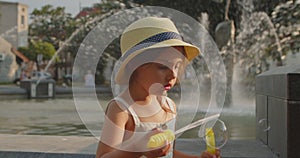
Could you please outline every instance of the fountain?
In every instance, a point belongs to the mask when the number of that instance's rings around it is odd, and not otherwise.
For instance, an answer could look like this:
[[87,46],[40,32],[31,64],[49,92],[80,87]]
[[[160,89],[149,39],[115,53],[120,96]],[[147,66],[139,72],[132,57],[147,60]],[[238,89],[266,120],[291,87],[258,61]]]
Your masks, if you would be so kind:
[[[53,98],[55,97],[56,89],[55,82],[53,79],[49,79],[39,78],[36,80],[29,80],[21,81],[21,88],[23,88],[27,90],[28,94],[28,98]],[[43,72],[47,72],[49,68],[53,63],[57,57],[65,48],[73,39],[73,38],[87,27],[92,24],[94,24],[106,18],[111,15],[114,11],[115,10],[112,10],[107,13],[97,17],[97,16],[91,20],[87,22],[74,31],[69,38],[68,38],[63,42],[61,44],[59,48],[51,58],[49,62],[47,64]]]
[[[258,127],[257,131],[251,130],[253,134],[251,139],[255,139],[255,133],[258,133],[257,137],[263,142],[268,145],[268,138],[269,140],[269,146],[273,151],[275,153],[279,153],[279,155],[286,155],[282,151],[282,146],[279,147],[278,142],[283,140],[278,139],[279,136],[273,133],[271,138],[266,136],[269,130],[272,129],[267,119],[262,116],[262,112],[264,116],[268,115],[277,116],[276,114],[267,114],[265,107],[260,99],[256,107],[258,113],[255,114],[255,106],[254,83],[250,83],[251,90],[250,88],[251,95],[248,93],[244,93],[246,87],[240,83],[246,79],[240,76],[243,76],[250,70],[250,73],[258,74],[269,69],[267,61],[262,59],[266,58],[265,55],[265,49],[271,47],[275,49],[277,65],[282,65],[285,58],[279,38],[274,26],[269,16],[264,12],[253,12],[253,1],[238,1],[243,10],[241,26],[241,30],[237,30],[238,34],[235,39],[234,43],[228,43],[230,39],[230,33],[232,30],[231,25],[231,21],[226,20],[218,25],[216,31],[216,40],[219,45],[221,50],[224,45],[225,49],[221,52],[225,53],[232,52],[231,49],[233,50],[236,63],[234,65],[232,89],[233,105],[232,107],[223,109],[223,114],[227,114],[232,115],[232,111],[239,109],[251,116],[251,125]],[[261,118],[255,120],[255,115],[257,115]],[[235,133],[231,133],[231,138],[234,138]],[[259,87],[264,88],[262,82]],[[277,130],[280,125],[276,125],[276,132]],[[224,36],[217,36],[226,34]],[[232,45],[230,50],[230,44]]]
[[[266,48],[276,48],[274,52],[277,60],[276,66],[282,66],[285,56],[282,51],[282,47],[274,26],[269,16],[264,12],[252,12],[253,6],[252,1],[247,1],[247,3],[239,1],[241,6],[244,8],[243,19],[241,25],[242,28],[239,33],[236,39],[235,48],[238,53],[239,59],[238,64],[244,65],[245,69],[240,71],[242,72],[249,71],[254,74],[261,74],[256,77],[256,118],[255,122],[256,126],[256,134],[257,139],[267,145],[270,150],[278,157],[300,157],[294,144],[298,144],[297,131],[299,131],[298,125],[293,122],[298,115],[295,109],[299,102],[294,100],[298,100],[296,96],[297,92],[293,87],[297,88],[299,73],[299,66],[296,65],[278,68],[268,71],[269,65],[265,54]],[[295,74],[290,76],[291,73]],[[250,55],[253,58],[249,58]]]
[[[38,126],[30,126],[36,129],[32,129],[25,130],[22,132],[36,135],[40,134],[45,135],[54,134],[49,131],[42,131],[42,129],[48,129],[53,128],[57,129],[55,135],[62,135],[66,134],[83,136],[98,136],[103,120],[99,119],[99,114],[103,116],[103,111],[94,109],[104,108],[110,98],[105,100],[97,98],[93,91],[89,91],[92,92],[87,95],[74,94],[75,100],[75,106],[73,98],[46,100],[41,102],[33,100],[27,101],[13,102],[4,100],[2,101],[6,106],[13,104],[9,110],[15,111],[15,115],[11,116],[6,116],[8,120],[17,120],[13,117],[19,114],[19,107],[26,107],[26,111],[36,110],[42,106],[45,116],[33,112],[29,115],[30,119],[24,117],[23,119],[33,123],[38,123]],[[248,107],[245,109],[235,102],[233,107],[222,109],[222,114],[221,118],[225,120],[226,125],[231,132],[230,139],[254,139],[255,121],[254,106]],[[179,115],[188,118],[180,122],[179,127],[191,122],[190,117],[195,118],[202,118],[205,116],[205,112],[209,111],[211,114],[220,112],[220,107],[216,106],[215,104],[222,102],[222,98],[221,101],[214,101],[211,109],[205,104],[200,107],[205,110],[195,108],[189,111],[188,108],[196,104],[194,100],[189,100],[188,106],[182,105],[180,108]],[[95,44],[95,41],[85,41],[88,45],[83,44],[80,50],[86,55],[90,55],[92,56],[100,50],[102,50],[101,46],[90,47],[90,44]],[[52,58],[46,67],[47,71],[49,67],[53,62],[56,56],[63,51],[63,50],[70,42],[74,36],[88,24],[86,24],[78,29],[65,41]],[[120,31],[117,26],[112,28],[113,33],[103,37],[97,36],[97,34],[89,34],[94,37],[92,39],[98,38],[108,43],[112,41],[106,40],[115,37]],[[75,115],[75,119],[73,119],[79,122],[73,122],[69,118],[64,116],[67,113],[58,114],[55,108],[59,108],[61,112],[71,111]],[[67,124],[54,124],[47,126],[41,124],[46,124],[50,121],[53,120],[60,122],[63,120],[67,122],[71,121],[71,124],[75,124],[74,126],[70,126]],[[260,16],[264,18],[264,23],[268,23],[268,28],[275,27],[269,23],[272,21],[266,19],[266,15],[261,14],[252,13],[253,17],[248,19],[255,19],[254,16]],[[207,48],[214,51],[213,44],[205,41],[200,41],[200,47]],[[181,136],[184,138],[193,138],[197,137],[196,131],[190,131],[189,135],[187,134]],[[86,63],[97,61],[101,56],[91,59],[86,59],[82,58]],[[8,130],[21,130],[25,128],[18,123],[14,128]],[[104,21],[103,26],[99,26],[95,29],[103,29],[110,24],[108,21]],[[90,23],[101,21],[106,17],[99,17],[92,20]],[[188,26],[183,24],[184,28],[183,32],[187,34],[190,33],[185,30],[192,30]],[[241,32],[238,39],[242,39],[246,33],[242,31]],[[276,38],[278,50],[282,49],[281,48],[280,44]],[[137,16],[147,16],[148,12],[143,12],[145,14]],[[251,31],[252,29],[248,30],[247,26],[243,26],[245,30]],[[257,50],[259,48],[252,48],[251,51]],[[233,98],[241,98],[234,96],[238,93],[234,93]],[[216,60],[214,60],[216,65],[220,63]],[[224,76],[227,74],[217,74],[216,76],[220,75]],[[275,33],[273,29],[272,34],[276,37]],[[236,70],[233,76],[238,75]],[[11,128],[12,126],[7,125],[6,128]],[[158,11],[157,15],[162,15]],[[208,58],[213,58],[210,56],[205,56]],[[177,104],[182,104],[179,100]],[[127,16],[127,14],[118,16]],[[119,18],[120,20],[124,20],[124,18]],[[262,155],[267,153],[261,152]],[[97,103],[100,99],[101,103]],[[246,104],[242,100],[241,103]],[[247,103],[245,106],[251,105]],[[198,114],[194,114],[197,110]],[[6,132],[5,128],[2,132]],[[125,21],[125,24],[130,23]],[[234,84],[233,87],[238,86]],[[75,91],[79,89],[74,88]],[[83,50],[89,50],[86,52]],[[204,52],[204,54],[210,51]],[[211,66],[215,68],[217,66]],[[82,123],[79,125],[76,123]],[[191,116],[191,111],[193,112]],[[194,35],[198,36],[199,34]]]
[[[270,17],[264,12],[253,12],[253,1],[238,1],[240,5],[244,8],[242,16],[241,29],[236,39],[235,46],[236,52],[239,57],[238,62],[246,68],[250,69],[254,68],[254,73],[258,74],[268,69],[268,64],[266,60],[264,60],[265,56],[265,49],[268,48],[277,47],[276,51],[273,52],[278,54],[276,54],[277,65],[279,66],[283,64],[282,61],[285,57],[282,52],[282,47],[281,45],[273,23],[271,21]],[[273,41],[275,37],[275,42]]]

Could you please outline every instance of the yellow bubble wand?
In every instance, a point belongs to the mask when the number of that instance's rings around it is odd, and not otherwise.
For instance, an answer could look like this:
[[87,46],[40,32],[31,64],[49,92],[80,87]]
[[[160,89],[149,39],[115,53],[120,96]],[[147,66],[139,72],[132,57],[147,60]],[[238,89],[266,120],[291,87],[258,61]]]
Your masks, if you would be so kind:
[[205,134],[206,143],[207,151],[212,154],[215,154],[216,150],[215,136],[214,132],[212,128],[206,128],[206,136]]
[[179,129],[174,132],[169,129],[166,130],[161,133],[159,133],[150,137],[149,142],[148,140],[147,148],[156,148],[160,147],[164,145],[166,141],[171,142],[175,140],[175,135],[177,135],[181,133],[191,129],[208,122],[212,120],[213,120],[217,119],[220,115],[221,114],[217,114],[210,116],[196,121],[183,127]]

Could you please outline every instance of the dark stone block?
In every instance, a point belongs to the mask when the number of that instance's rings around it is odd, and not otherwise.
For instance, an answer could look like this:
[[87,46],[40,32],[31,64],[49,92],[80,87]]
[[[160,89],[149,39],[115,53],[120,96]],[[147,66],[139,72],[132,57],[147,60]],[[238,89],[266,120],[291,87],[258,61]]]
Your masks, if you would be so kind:
[[287,151],[286,153],[287,147],[287,107],[286,103],[287,102],[282,99],[272,97],[268,97],[268,120],[270,129],[268,132],[268,145],[275,154],[279,157],[286,157]]
[[276,97],[284,99],[295,100],[300,100],[300,65],[294,65],[292,66],[278,67],[278,68],[271,70],[261,74],[256,77],[256,93],[259,94]]
[[20,86],[22,88],[26,90],[28,95],[28,98],[54,98],[55,96],[55,80],[51,79],[44,79],[39,81],[37,80],[27,80],[21,81]]
[[300,77],[300,71],[299,73],[295,74],[297,73],[292,73],[288,74],[288,99],[295,100],[299,100],[300,102],[300,79],[299,75]]
[[267,132],[268,126],[268,118],[267,111],[268,113],[267,102],[268,104],[267,96],[261,95],[256,95],[256,105],[261,105],[256,107],[256,119],[257,125],[256,132],[257,138],[263,142],[265,144],[269,143],[268,142],[268,136],[267,138],[268,130]]
[[[300,118],[300,65],[291,65],[293,66],[280,67],[272,70],[261,74],[256,77],[256,112],[257,118],[256,120],[258,125],[257,128],[257,138],[266,144],[272,150],[274,154],[281,158],[300,158],[300,145],[300,126],[299,122]],[[265,134],[259,128],[259,121],[264,117],[266,117],[267,123],[270,128]]]
[[300,156],[300,151],[299,153],[300,147],[299,148],[300,141],[299,134],[300,130],[300,126],[299,122],[300,118],[300,101],[288,101],[287,104],[287,111],[288,116],[287,121],[287,149],[288,157],[291,158],[299,158]]

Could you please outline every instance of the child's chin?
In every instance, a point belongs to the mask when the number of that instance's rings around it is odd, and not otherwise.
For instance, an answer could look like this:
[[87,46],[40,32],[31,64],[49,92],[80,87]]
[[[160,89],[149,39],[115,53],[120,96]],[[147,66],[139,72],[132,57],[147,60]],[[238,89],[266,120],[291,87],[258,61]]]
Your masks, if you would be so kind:
[[166,96],[167,95],[167,91],[163,90],[165,91],[160,91],[152,92],[149,94],[160,96]]

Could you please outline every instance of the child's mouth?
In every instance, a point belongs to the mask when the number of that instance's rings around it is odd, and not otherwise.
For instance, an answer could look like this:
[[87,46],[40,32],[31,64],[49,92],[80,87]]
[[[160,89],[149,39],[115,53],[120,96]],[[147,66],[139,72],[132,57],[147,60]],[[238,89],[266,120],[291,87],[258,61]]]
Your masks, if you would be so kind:
[[164,86],[164,87],[166,91],[170,90],[171,89],[171,85],[169,84],[167,85]]

